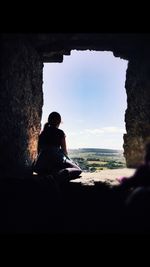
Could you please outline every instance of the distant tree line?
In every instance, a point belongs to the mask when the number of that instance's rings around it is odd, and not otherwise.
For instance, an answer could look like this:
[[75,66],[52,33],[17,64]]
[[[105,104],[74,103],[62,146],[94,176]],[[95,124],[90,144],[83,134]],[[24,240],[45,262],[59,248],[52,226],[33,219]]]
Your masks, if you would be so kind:
[[[98,161],[102,161],[102,160],[101,160],[97,158],[89,158],[85,159],[81,157],[72,157],[72,159],[76,164],[80,166],[81,169],[85,171],[94,172],[98,170],[103,170],[103,168],[114,169],[119,168],[123,168],[125,166],[123,162],[119,161],[111,160],[107,160],[109,161],[103,160],[103,161],[104,162],[100,162]],[[97,163],[93,162],[96,161]],[[104,164],[102,163],[105,162]],[[91,162],[93,163],[90,163]]]

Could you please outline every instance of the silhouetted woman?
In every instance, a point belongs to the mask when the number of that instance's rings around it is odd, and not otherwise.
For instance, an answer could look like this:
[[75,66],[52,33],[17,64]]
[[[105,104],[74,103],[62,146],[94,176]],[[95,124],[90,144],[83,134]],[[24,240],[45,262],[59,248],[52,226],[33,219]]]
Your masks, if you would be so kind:
[[60,129],[58,129],[61,122],[61,118],[60,114],[56,112],[52,112],[48,117],[48,122],[44,125],[44,129],[43,130],[39,136],[38,145],[38,156],[36,161],[34,165],[34,172],[38,173],[39,174],[52,174],[59,179],[59,178],[69,180],[77,178],[81,174],[82,170],[74,163],[69,159],[66,144],[65,133]]

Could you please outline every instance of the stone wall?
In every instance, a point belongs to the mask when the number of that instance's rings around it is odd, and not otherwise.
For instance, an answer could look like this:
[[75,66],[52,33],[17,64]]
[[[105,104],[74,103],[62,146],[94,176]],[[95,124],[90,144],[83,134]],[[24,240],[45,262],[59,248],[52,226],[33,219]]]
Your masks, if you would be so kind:
[[127,94],[127,108],[125,118],[127,134],[124,135],[124,153],[128,167],[136,167],[143,162],[145,147],[146,143],[150,141],[150,60],[147,52],[147,57],[143,56],[130,60],[128,66],[125,85]]
[[9,41],[5,40],[1,45],[1,59],[0,88],[0,121],[1,125],[0,130],[0,168],[5,172],[18,172],[23,169],[28,169],[36,155],[37,151],[37,140],[40,129],[43,102],[42,81],[43,64],[36,50],[26,42],[25,43],[18,39]]

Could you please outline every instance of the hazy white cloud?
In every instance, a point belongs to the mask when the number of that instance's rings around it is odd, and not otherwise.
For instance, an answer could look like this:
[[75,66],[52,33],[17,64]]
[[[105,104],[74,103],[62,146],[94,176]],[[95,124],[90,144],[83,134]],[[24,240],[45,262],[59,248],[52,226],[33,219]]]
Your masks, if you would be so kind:
[[111,126],[107,126],[109,127],[104,127],[96,129],[85,129],[85,133],[95,134],[110,133],[125,133],[125,129],[117,127]]
[[79,123],[83,123],[85,121],[82,119],[77,119],[76,122]]
[[125,129],[117,127],[111,126],[107,126],[109,127],[104,127],[102,128],[103,132],[110,133],[125,133],[126,132]]
[[124,133],[126,132],[125,129],[117,127],[112,126],[108,126],[108,127],[97,128],[93,129],[86,129],[74,132],[69,132],[68,131],[67,136],[72,136],[85,135],[83,136],[90,135],[100,135],[108,133],[108,134],[111,133],[109,134],[116,133]]
[[69,132],[68,131],[67,136],[76,136],[80,133],[76,132]]
[[119,149],[123,149],[122,144],[123,146],[123,137],[121,134],[120,136],[117,134],[109,134],[109,136],[105,134],[97,135],[87,134],[83,133],[85,134],[78,134],[75,136],[67,136],[67,147],[70,148],[90,148],[88,147],[97,148],[102,148]]
[[100,134],[104,132],[103,130],[99,128],[100,129],[85,129],[85,133],[94,134]]
[[79,130],[81,131],[71,132],[67,132],[67,136],[76,136],[85,134],[85,130]]
[[67,134],[67,147],[70,148],[84,148],[88,147],[99,148],[104,148],[119,149],[123,149],[122,144],[123,146],[123,133],[125,133],[125,129],[124,129],[120,127],[112,126],[108,126],[106,127],[96,128],[92,129],[88,129],[72,131],[68,131]]

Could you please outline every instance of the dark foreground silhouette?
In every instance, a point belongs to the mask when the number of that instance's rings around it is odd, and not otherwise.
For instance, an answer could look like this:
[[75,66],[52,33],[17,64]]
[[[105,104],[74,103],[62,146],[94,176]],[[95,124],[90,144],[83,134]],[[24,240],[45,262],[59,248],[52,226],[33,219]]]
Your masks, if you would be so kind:
[[47,176],[43,177],[30,175],[28,178],[16,179],[15,177],[2,179],[0,181],[0,233],[42,233],[46,234],[61,233],[98,233],[102,234],[109,233],[150,233],[150,220],[149,216],[150,200],[150,189],[143,187],[135,189],[126,189],[119,186],[115,186],[111,187],[103,182],[96,182],[94,186],[84,186],[79,183],[68,182],[59,186],[52,178]]

